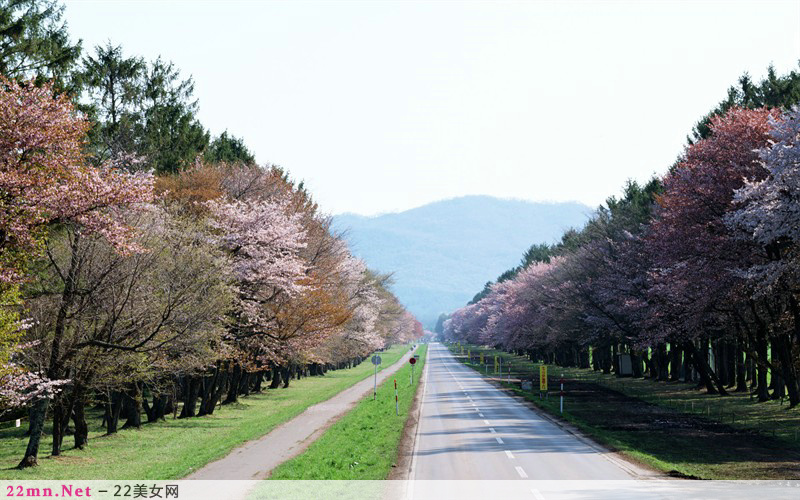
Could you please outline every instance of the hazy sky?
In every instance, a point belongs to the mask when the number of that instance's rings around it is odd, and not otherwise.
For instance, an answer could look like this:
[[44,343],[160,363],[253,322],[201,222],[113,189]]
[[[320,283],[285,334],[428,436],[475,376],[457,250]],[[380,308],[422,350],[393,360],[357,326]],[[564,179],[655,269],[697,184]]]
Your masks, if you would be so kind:
[[305,181],[325,211],[370,214],[406,209],[435,200],[469,194],[484,194],[533,200],[578,200],[593,206],[619,191],[627,178],[642,180],[666,169],[680,152],[692,124],[725,96],[726,90],[745,70],[758,79],[772,62],[781,74],[796,67],[800,54],[800,1],[760,2],[516,2],[512,3],[402,2],[67,2],[66,18],[73,38],[82,38],[87,49],[111,39],[130,55],[171,59],[186,76],[194,76],[201,120],[215,134],[226,130],[244,138],[261,163],[277,163]]

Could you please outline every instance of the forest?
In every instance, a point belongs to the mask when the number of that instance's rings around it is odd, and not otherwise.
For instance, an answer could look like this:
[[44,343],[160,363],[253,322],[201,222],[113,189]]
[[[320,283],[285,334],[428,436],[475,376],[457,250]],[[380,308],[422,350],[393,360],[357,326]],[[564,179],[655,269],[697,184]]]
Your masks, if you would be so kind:
[[666,173],[642,184],[630,180],[619,197],[609,197],[581,230],[568,230],[556,244],[541,243],[530,246],[519,266],[507,271],[477,294],[471,303],[440,320],[436,330],[448,340],[491,346],[539,361],[661,381],[688,381],[714,395],[749,391],[758,402],[787,398],[792,409],[800,403],[800,223],[800,74],[796,70],[781,76],[771,66],[762,82],[755,82],[745,73],[723,101],[693,128],[684,151]]
[[198,103],[193,94],[193,81],[162,57],[149,62],[110,43],[88,50],[71,40],[63,19],[63,5],[50,0],[1,0],[0,5],[0,373],[0,421],[28,417],[28,445],[18,467],[36,466],[44,426],[52,421],[52,456],[59,456],[69,434],[76,449],[88,445],[87,410],[100,409],[107,434],[167,418],[194,418],[212,414],[220,406],[252,393],[288,387],[294,378],[317,376],[361,362],[369,353],[422,336],[422,327],[388,289],[392,277],[371,271],[351,251],[305,187],[277,165],[258,165],[243,140],[225,132],[214,138],[197,118]]

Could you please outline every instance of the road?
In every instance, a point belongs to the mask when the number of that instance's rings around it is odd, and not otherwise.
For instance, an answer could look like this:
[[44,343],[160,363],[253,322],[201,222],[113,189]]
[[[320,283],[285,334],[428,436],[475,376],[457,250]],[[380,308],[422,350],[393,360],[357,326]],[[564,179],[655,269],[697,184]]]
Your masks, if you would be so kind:
[[[215,480],[224,479],[249,480],[266,478],[274,468],[305,450],[333,423],[348,411],[361,399],[373,391],[374,377],[370,376],[325,401],[307,408],[303,413],[279,426],[261,438],[249,442],[235,449],[225,457],[208,464],[183,479]],[[397,362],[379,371],[377,377],[378,385],[407,363],[414,351],[408,351]]]
[[555,479],[632,479],[648,473],[558,426],[535,411],[487,382],[476,372],[458,362],[442,344],[432,343],[429,347],[426,381],[420,411],[420,419],[409,478],[418,480],[435,479],[508,479],[550,480]]

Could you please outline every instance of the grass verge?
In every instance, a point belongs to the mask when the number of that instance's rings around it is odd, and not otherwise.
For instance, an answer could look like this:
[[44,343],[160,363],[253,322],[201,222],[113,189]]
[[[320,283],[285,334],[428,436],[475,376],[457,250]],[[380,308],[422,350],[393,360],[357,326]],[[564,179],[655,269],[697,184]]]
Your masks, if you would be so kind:
[[[358,480],[379,480],[386,479],[395,463],[399,444],[419,382],[427,355],[427,345],[420,345],[417,351],[420,357],[414,369],[415,377],[413,385],[409,383],[411,366],[407,364],[377,388],[377,401],[370,396],[360,401],[358,405],[334,424],[302,454],[274,469],[270,479],[293,480],[330,480],[335,479]],[[399,416],[395,415],[394,381],[396,379],[399,397]]]
[[[130,479],[171,479],[180,478],[212,461],[224,456],[237,446],[263,435],[301,413],[308,407],[328,399],[373,373],[373,365],[367,360],[354,368],[329,372],[324,376],[292,380],[289,388],[270,390],[240,399],[240,403],[219,407],[212,416],[184,419],[173,419],[144,425],[139,429],[127,429],[106,437],[100,425],[100,413],[89,414],[90,434],[88,447],[84,450],[68,449],[71,444],[71,437],[65,437],[65,450],[60,458],[42,456],[51,449],[50,428],[45,429],[47,435],[42,438],[39,467],[22,470],[14,469],[23,455],[27,440],[23,435],[25,427],[0,430],[0,480],[91,479],[121,480]],[[407,345],[393,347],[382,353],[384,368],[393,365],[408,349]]]
[[[538,378],[538,364],[519,356],[476,346],[465,346],[465,355],[461,357],[460,347],[450,346],[456,357],[466,362],[467,348],[473,356],[482,354],[490,360],[488,371],[478,363],[467,363],[473,368],[518,394],[557,418],[562,418],[599,442],[635,460],[674,476],[710,479],[800,479],[800,448],[793,431],[800,423],[800,412],[782,407],[779,402],[755,403],[745,394],[724,397],[706,395],[692,384],[656,382],[648,379],[619,379],[611,375],[600,375],[588,370],[549,366],[551,399],[539,400],[537,380],[533,392],[520,390],[519,379]],[[557,383],[563,373],[565,381],[565,410],[563,416],[559,414]],[[502,377],[493,373],[493,359],[495,355],[504,357]],[[506,371],[511,361],[511,385]]]

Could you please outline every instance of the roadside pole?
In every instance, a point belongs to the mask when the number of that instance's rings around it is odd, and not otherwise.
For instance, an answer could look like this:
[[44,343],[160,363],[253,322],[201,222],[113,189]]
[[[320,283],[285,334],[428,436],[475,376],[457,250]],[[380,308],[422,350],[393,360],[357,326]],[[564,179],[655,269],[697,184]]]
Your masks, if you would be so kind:
[[560,413],[563,414],[564,394],[564,375],[562,372],[560,382]]
[[378,365],[380,365],[382,361],[380,355],[372,355],[371,361],[374,366],[374,379],[373,396],[373,400],[376,400],[377,390],[377,371]]
[[510,379],[512,363],[509,360],[508,367],[508,374],[507,383],[511,384],[510,383]]
[[397,383],[395,378],[394,383],[395,388],[396,408],[396,416],[399,416],[399,409]]

